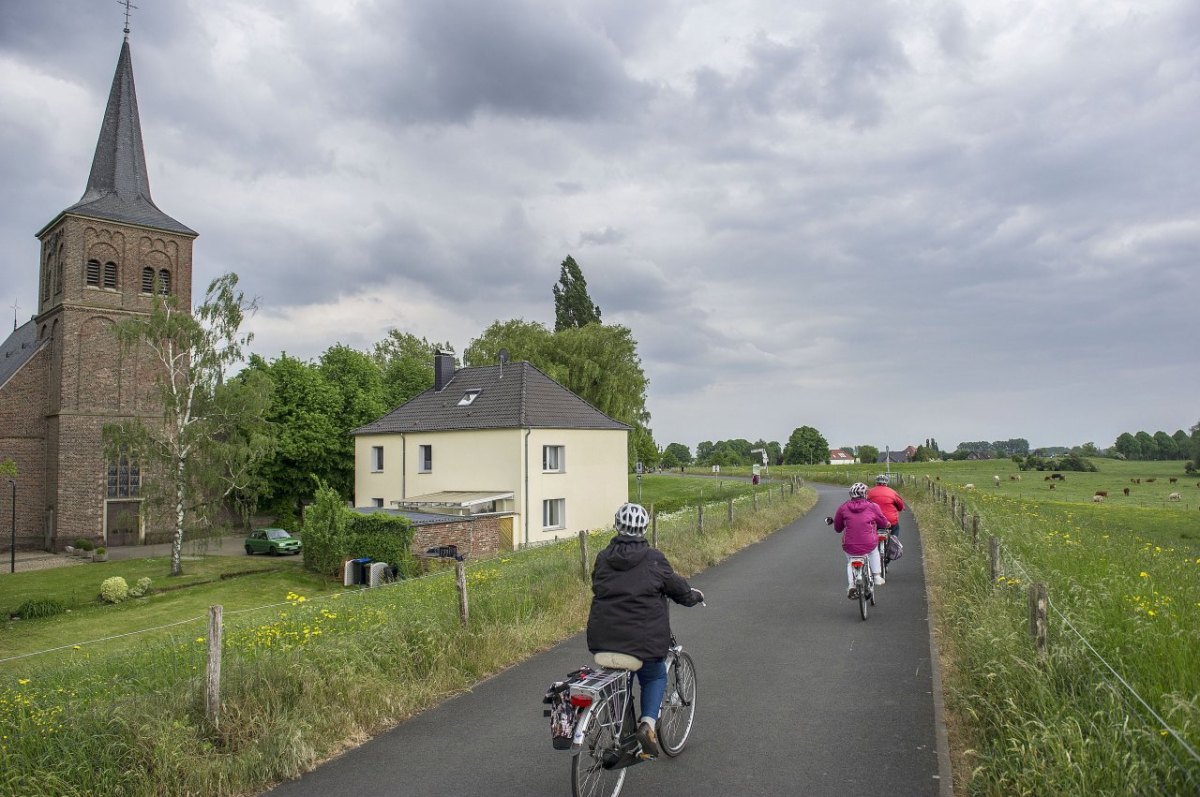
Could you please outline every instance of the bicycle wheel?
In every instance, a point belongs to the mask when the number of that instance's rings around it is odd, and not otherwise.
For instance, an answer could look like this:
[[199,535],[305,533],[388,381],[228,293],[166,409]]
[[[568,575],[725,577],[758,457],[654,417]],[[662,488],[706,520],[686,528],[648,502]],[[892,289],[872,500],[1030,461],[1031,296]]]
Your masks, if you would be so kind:
[[863,567],[859,568],[858,577],[858,598],[861,618],[864,622],[868,617],[868,610],[867,606],[871,578],[865,562]]
[[673,757],[681,753],[690,735],[694,718],[697,687],[696,673],[693,660],[687,652],[679,652],[668,675],[667,689],[662,702],[660,717],[657,726],[657,734],[660,747],[666,755]]
[[606,698],[593,707],[589,724],[579,750],[572,755],[571,783],[573,797],[617,797],[621,790],[626,772],[626,768],[614,769],[610,768],[621,756],[619,737],[620,718],[614,716],[611,698]]

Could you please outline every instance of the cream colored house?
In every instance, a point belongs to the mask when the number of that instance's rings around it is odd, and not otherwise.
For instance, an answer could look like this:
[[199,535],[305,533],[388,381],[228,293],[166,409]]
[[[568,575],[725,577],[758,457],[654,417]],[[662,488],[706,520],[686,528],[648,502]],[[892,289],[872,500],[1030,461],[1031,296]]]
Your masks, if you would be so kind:
[[503,546],[520,547],[611,526],[614,510],[628,499],[627,454],[628,426],[608,417],[525,361],[456,370],[453,355],[439,353],[435,359],[435,385],[380,419],[351,432],[355,437],[355,506],[397,508],[464,515],[499,514],[509,517],[501,532]]

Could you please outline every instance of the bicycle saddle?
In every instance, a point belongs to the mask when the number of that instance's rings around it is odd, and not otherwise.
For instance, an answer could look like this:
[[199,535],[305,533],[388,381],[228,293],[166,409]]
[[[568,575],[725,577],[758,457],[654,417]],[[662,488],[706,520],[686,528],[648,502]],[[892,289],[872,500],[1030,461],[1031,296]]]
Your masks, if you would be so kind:
[[608,651],[599,651],[594,654],[594,659],[597,665],[601,667],[627,670],[632,672],[639,670],[642,666],[643,662],[639,659],[633,656],[626,654]]

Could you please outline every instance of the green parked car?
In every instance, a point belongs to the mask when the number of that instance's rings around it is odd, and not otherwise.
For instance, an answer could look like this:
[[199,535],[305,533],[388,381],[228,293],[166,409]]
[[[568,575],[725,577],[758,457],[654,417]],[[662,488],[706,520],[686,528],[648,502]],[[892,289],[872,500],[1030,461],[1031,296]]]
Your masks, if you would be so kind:
[[300,539],[291,536],[286,530],[277,528],[258,529],[245,539],[245,550],[248,555],[256,553],[267,553],[274,556],[284,554],[301,554],[302,544]]

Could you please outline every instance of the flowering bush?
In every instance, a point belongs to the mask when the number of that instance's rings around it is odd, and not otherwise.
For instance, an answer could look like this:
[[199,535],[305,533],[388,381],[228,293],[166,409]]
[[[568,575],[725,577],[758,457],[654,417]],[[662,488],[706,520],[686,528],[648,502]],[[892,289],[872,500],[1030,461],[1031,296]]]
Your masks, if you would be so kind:
[[107,602],[112,603],[118,603],[128,598],[130,593],[128,585],[124,578],[119,576],[115,576],[107,579],[101,584],[100,591],[101,598]]
[[132,598],[139,598],[144,596],[148,591],[153,581],[148,577],[142,577],[137,581],[135,586],[129,589],[128,596]]

